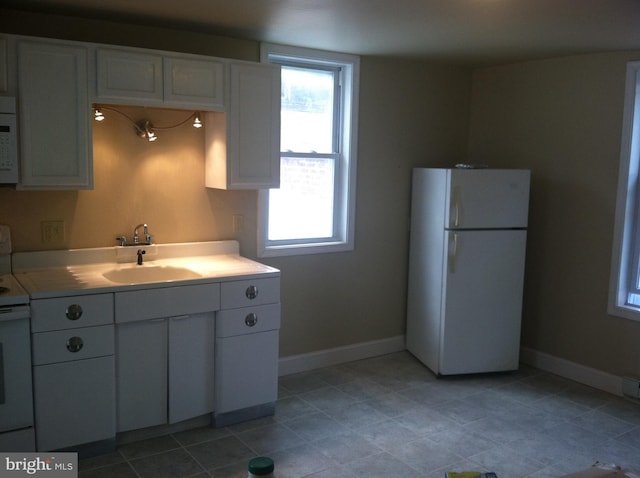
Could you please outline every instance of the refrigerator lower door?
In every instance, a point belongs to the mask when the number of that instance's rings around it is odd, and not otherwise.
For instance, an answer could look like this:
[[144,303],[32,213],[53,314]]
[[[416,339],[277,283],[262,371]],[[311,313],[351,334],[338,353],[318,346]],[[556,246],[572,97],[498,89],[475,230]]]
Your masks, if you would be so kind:
[[518,369],[526,239],[526,230],[484,230],[480,231],[447,231],[447,260],[444,265],[443,304],[441,321],[439,373],[443,375],[514,370]]

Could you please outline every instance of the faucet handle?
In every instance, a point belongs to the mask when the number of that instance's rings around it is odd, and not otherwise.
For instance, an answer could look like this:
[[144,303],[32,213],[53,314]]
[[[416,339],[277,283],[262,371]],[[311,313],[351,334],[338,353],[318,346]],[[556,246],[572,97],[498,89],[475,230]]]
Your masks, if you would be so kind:
[[123,236],[116,237],[116,240],[119,241],[120,241],[120,246],[126,246],[127,244],[127,240],[126,236],[123,235]]
[[154,235],[146,234],[145,238],[146,240],[146,244],[148,245],[152,245],[153,239],[154,239]]

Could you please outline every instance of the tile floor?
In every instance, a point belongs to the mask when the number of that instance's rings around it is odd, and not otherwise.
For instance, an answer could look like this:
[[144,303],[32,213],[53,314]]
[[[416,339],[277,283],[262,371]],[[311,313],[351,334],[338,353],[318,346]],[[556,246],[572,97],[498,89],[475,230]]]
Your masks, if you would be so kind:
[[514,373],[442,378],[438,379],[408,353],[403,352],[280,378],[276,416],[219,429],[206,427],[120,446],[116,453],[80,461],[80,477],[146,478],[185,477],[246,478],[248,460],[260,454],[274,458],[277,478],[308,477],[320,478],[373,477],[389,478],[443,477],[445,471],[479,470],[496,472],[499,478],[556,477],[585,468],[598,461],[640,469],[640,405],[526,366]]

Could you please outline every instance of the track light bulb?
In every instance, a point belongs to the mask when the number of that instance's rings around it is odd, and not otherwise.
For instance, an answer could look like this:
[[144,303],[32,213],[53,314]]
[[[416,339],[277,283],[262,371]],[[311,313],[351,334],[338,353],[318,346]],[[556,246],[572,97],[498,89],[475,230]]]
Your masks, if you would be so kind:
[[193,124],[194,129],[195,128],[201,128],[203,125],[199,117],[199,114],[197,113],[196,112]]

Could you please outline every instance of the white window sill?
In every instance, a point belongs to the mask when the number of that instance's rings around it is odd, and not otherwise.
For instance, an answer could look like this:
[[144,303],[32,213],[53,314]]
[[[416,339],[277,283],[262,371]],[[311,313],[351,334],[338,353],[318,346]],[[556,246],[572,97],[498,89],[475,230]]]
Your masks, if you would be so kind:
[[294,245],[272,246],[261,248],[258,252],[258,257],[275,257],[284,256],[305,255],[325,253],[352,251],[354,248],[352,244],[343,242],[333,242],[327,243],[306,244],[302,245],[298,244]]

